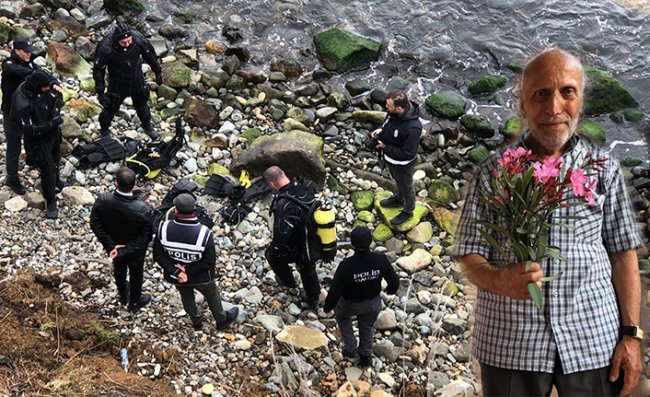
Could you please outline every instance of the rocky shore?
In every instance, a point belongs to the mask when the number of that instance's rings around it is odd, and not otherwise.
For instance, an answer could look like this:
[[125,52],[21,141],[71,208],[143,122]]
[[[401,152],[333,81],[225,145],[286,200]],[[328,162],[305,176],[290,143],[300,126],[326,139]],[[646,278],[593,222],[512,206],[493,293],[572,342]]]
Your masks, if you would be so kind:
[[[65,98],[61,175],[68,185],[60,195],[60,219],[52,221],[43,219],[44,202],[39,192],[38,172],[22,163],[21,178],[29,193],[19,198],[4,186],[0,191],[3,219],[0,234],[0,290],[26,268],[33,268],[41,283],[81,312],[94,311],[120,336],[115,345],[136,353],[127,371],[168,383],[176,394],[230,396],[243,394],[370,396],[403,395],[471,396],[480,394],[469,348],[474,291],[457,270],[450,254],[463,191],[475,170],[501,144],[518,136],[522,126],[510,104],[517,68],[514,64],[498,76],[479,76],[472,82],[455,82],[456,90],[434,88],[421,106],[426,124],[414,177],[418,199],[415,219],[395,229],[388,226],[396,211],[382,208],[377,203],[393,189],[387,169],[382,169],[376,155],[364,148],[368,135],[385,117],[382,106],[388,90],[413,88],[414,82],[396,76],[384,87],[374,87],[364,78],[352,78],[342,88],[327,84],[332,74],[366,66],[380,57],[381,44],[335,28],[315,36],[314,68],[288,54],[281,54],[269,65],[259,65],[241,40],[241,31],[227,24],[222,31],[223,41],[192,36],[191,15],[176,14],[170,23],[163,23],[160,15],[140,15],[137,0],[93,2],[85,0],[50,0],[42,3],[0,2],[0,45],[16,37],[31,37],[39,51],[38,63],[56,71],[63,83]],[[376,324],[375,351],[372,369],[362,371],[341,356],[336,322],[323,313],[302,309],[297,289],[279,288],[262,254],[271,237],[268,226],[270,195],[252,203],[253,211],[237,226],[222,222],[218,214],[228,201],[200,194],[200,201],[215,218],[214,236],[218,255],[218,281],[224,300],[241,308],[236,326],[218,333],[211,318],[201,332],[192,331],[175,288],[163,281],[161,269],[147,256],[144,289],[155,297],[151,305],[134,316],[119,306],[110,263],[88,226],[91,205],[98,194],[113,188],[112,175],[121,164],[111,163],[83,170],[71,149],[98,136],[99,108],[89,67],[96,44],[110,28],[117,9],[148,35],[162,60],[164,85],[151,85],[152,114],[162,138],[173,136],[173,117],[183,114],[187,141],[170,166],[154,179],[141,181],[141,188],[149,192],[148,202],[155,207],[181,177],[203,186],[211,173],[238,175],[243,168],[258,177],[269,164],[278,164],[293,175],[306,175],[321,185],[337,210],[339,250],[335,263],[318,265],[319,280],[332,276],[338,262],[351,251],[347,236],[354,225],[363,224],[372,228],[375,249],[386,253],[400,274],[400,287],[396,296],[382,296],[385,306]],[[590,69],[583,132],[602,144],[609,139],[596,120],[605,116],[622,123],[645,123],[645,115],[625,88],[604,71]],[[650,232],[650,166],[639,159],[624,158],[624,165],[640,227],[647,236]],[[127,102],[113,122],[112,136],[146,140],[131,104]],[[489,118],[476,111],[475,103],[499,106],[501,118]],[[642,272],[650,271],[647,248],[639,251]],[[4,145],[0,146],[0,167],[4,168]],[[155,22],[160,26],[155,33],[148,26]]]

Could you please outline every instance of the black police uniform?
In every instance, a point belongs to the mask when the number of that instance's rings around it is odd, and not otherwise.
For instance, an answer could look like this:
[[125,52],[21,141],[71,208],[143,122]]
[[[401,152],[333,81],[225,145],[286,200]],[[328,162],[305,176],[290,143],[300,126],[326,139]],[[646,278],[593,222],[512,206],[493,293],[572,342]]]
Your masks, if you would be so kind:
[[[10,118],[11,102],[15,91],[22,82],[38,68],[31,59],[29,61],[25,61],[12,50],[10,57],[3,62],[2,69],[2,80],[1,84],[2,98],[1,110],[3,114],[3,125],[6,137],[6,173],[5,183],[11,187],[20,185],[18,174],[19,157],[21,149],[22,133],[22,129],[11,123]],[[21,192],[24,193],[24,189],[21,185]]]
[[58,217],[55,197],[59,174],[60,146],[62,138],[58,127],[63,121],[60,112],[64,103],[61,93],[53,89],[43,93],[42,88],[46,86],[52,86],[58,83],[49,72],[41,69],[34,72],[22,83],[18,87],[13,96],[10,114],[10,128],[21,129],[24,136],[24,144],[27,156],[27,163],[37,167],[40,171],[41,184],[43,196],[47,203],[47,216],[51,218]]
[[[107,135],[112,120],[119,110],[120,106],[126,97],[132,97],[134,107],[145,131],[153,138],[155,134],[152,129],[150,112],[147,102],[149,98],[149,90],[145,83],[144,76],[142,72],[142,60],[149,64],[156,76],[157,82],[161,84],[161,68],[156,58],[155,50],[149,41],[139,32],[130,30],[126,24],[118,24],[112,33],[103,38],[97,47],[93,69],[96,90],[103,108],[99,116],[102,135]],[[132,44],[128,47],[122,47],[118,41],[129,36],[133,38]],[[108,92],[105,94],[105,73],[108,68]]]

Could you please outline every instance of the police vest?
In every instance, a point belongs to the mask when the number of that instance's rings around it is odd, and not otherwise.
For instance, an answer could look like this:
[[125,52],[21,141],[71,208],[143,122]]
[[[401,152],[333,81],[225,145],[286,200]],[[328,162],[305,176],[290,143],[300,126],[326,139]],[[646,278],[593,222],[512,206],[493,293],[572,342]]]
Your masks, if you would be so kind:
[[183,223],[173,220],[163,222],[159,227],[158,234],[161,243],[167,255],[171,258],[181,263],[188,264],[196,262],[201,260],[206,246],[211,233],[210,229],[199,223]]

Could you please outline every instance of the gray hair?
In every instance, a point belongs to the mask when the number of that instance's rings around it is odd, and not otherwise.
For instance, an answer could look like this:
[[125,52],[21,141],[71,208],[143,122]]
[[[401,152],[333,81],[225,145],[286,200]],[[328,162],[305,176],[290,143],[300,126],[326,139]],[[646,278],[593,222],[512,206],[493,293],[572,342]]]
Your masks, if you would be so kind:
[[550,46],[536,53],[527,59],[522,69],[520,81],[515,88],[515,93],[519,96],[524,85],[526,74],[540,60],[549,53],[557,53],[562,55],[570,63],[581,71],[582,79],[580,94],[580,96],[584,96],[584,90],[586,83],[586,77],[582,63],[579,57],[567,51],[554,46]]

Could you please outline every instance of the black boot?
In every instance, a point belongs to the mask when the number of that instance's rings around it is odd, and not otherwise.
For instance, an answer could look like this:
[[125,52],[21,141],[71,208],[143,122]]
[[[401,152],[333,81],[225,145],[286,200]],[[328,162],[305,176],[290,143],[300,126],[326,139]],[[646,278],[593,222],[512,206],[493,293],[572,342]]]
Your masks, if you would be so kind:
[[239,313],[239,308],[235,307],[234,307],[227,311],[226,312],[226,317],[224,321],[220,322],[217,323],[217,329],[220,330],[224,329],[226,327],[233,322],[234,322],[237,317]]
[[385,208],[397,208],[403,206],[403,201],[396,198],[394,196],[380,201],[380,205]]
[[26,190],[19,180],[15,180],[17,181],[9,181],[5,182],[6,185],[11,188],[11,190],[15,193],[19,195],[24,195],[26,192]]
[[150,137],[152,141],[158,139],[159,135],[158,134],[155,130],[151,124],[150,124],[146,126],[143,126],[143,128],[146,134]]
[[413,216],[412,214],[404,211],[403,211],[390,221],[391,224],[397,226],[402,224],[411,219]]
[[53,200],[46,203],[46,212],[45,217],[49,219],[57,219],[59,215],[59,213],[57,207],[56,200]]
[[129,304],[129,306],[128,310],[133,313],[137,313],[140,309],[146,306],[150,303],[152,298],[150,294],[142,294],[140,298],[137,302]]

